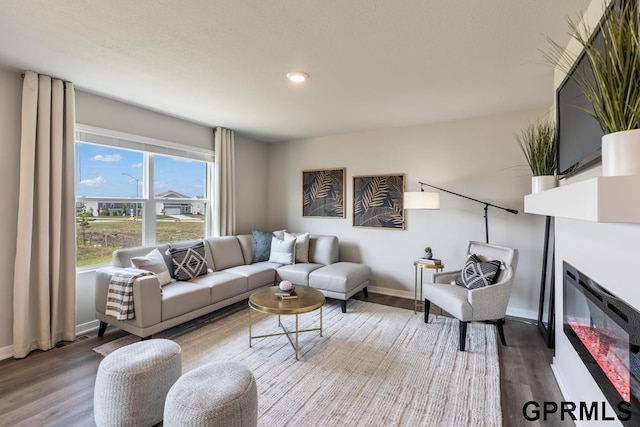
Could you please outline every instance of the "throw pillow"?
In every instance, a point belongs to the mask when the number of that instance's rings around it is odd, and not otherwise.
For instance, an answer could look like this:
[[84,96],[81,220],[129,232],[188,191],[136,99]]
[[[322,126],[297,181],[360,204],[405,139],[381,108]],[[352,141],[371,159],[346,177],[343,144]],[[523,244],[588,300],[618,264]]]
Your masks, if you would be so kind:
[[470,290],[488,286],[494,284],[498,272],[500,268],[500,261],[497,260],[484,262],[474,254],[472,254],[467,261],[460,274],[456,279],[455,283],[457,285],[465,287]]
[[295,263],[309,263],[308,255],[309,256],[309,232],[296,236],[295,236],[285,231],[284,234],[284,239],[296,238],[295,251]]
[[253,262],[268,261],[270,256],[271,246],[271,241],[274,236],[280,240],[284,240],[284,230],[281,230],[273,232],[269,232],[256,230],[252,230],[252,234],[254,243],[254,255]]
[[295,254],[296,240],[295,238],[280,240],[273,236],[270,247],[270,256],[268,260],[270,262],[282,264],[293,264],[295,261]]
[[137,268],[155,273],[161,287],[171,283],[171,276],[161,252],[156,248],[146,255],[144,256],[131,258],[131,266]]
[[200,242],[192,246],[184,248],[171,248],[167,251],[171,254],[174,276],[179,281],[186,281],[201,275],[207,274],[208,268],[205,257],[205,251],[204,242]]

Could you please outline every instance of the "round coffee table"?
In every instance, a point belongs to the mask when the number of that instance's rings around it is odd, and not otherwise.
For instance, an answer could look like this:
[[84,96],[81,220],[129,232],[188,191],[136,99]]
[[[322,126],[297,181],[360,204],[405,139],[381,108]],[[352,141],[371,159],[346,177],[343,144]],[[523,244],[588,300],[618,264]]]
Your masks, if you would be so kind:
[[[249,298],[249,345],[251,348],[253,339],[275,336],[284,335],[288,338],[295,351],[295,357],[298,361],[298,334],[304,332],[319,331],[322,337],[322,307],[325,301],[324,295],[318,290],[305,286],[295,286],[295,292],[299,297],[295,299],[283,299],[275,294],[278,289],[278,286],[263,288],[251,294]],[[251,314],[253,310],[264,313],[278,315],[278,325],[284,332],[262,335],[252,335],[252,325]],[[320,308],[320,324],[318,328],[313,328],[300,330],[298,326],[298,315],[304,313],[310,312]],[[281,322],[281,315],[295,315],[295,331],[288,331]],[[295,333],[295,344],[291,337]]]

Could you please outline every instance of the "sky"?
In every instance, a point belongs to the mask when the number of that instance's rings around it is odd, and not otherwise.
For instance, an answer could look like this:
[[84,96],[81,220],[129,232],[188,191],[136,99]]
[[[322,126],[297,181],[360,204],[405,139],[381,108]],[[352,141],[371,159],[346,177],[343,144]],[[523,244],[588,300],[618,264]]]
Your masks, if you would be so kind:
[[[143,197],[143,153],[105,146],[82,143],[76,143],[76,195],[80,197],[119,197],[128,198]],[[176,191],[191,197],[203,197],[205,190],[205,162],[191,160],[154,154],[154,184],[153,193],[157,194],[170,190]]]

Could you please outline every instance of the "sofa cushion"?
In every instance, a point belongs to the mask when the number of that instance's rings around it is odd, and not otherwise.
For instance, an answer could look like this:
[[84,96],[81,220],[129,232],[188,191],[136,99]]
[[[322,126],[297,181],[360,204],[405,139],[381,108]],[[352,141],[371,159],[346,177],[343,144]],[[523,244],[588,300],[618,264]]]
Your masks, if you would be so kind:
[[339,258],[339,250],[338,239],[336,236],[324,235],[310,235],[309,246],[309,262],[319,264],[328,265],[337,262]]
[[361,264],[349,262],[338,262],[333,264],[325,266],[311,272],[309,276],[309,286],[318,289],[339,293],[347,293],[370,278],[371,270],[368,266]]
[[202,241],[192,246],[181,248],[170,248],[169,251],[172,259],[173,273],[177,281],[186,281],[198,276],[205,274],[207,274],[208,266],[205,257],[206,252],[204,242]]
[[223,271],[221,272],[213,272],[206,275],[195,278],[191,282],[203,285],[209,287],[211,291],[211,303],[216,303],[248,291],[248,282],[247,277]]
[[231,273],[246,277],[248,282],[248,290],[252,290],[262,286],[274,284],[276,275],[276,268],[280,265],[277,264],[265,262],[257,263],[229,268],[225,272]]
[[131,257],[131,265],[132,267],[149,271],[155,274],[161,287],[171,283],[172,279],[163,256],[157,248],[156,248],[144,256],[136,257]]
[[202,284],[189,281],[178,281],[167,285],[162,288],[162,305],[161,309],[162,321],[170,319],[206,306],[211,303],[211,291],[209,287]]
[[238,239],[234,236],[222,236],[206,239],[213,262],[213,269],[216,271],[221,271],[231,267],[233,267],[245,264],[243,254]]
[[298,264],[284,265],[278,268],[277,272],[278,278],[278,282],[282,280],[288,280],[297,285],[302,285],[309,286],[309,273],[324,266],[322,264],[306,263],[296,263]]
[[293,264],[295,261],[295,255],[296,239],[294,238],[286,239],[282,240],[278,239],[274,236],[271,243],[270,256],[268,261],[271,263],[288,264]]
[[291,234],[287,232],[284,232],[284,239],[296,238],[295,251],[295,263],[309,263],[309,233],[305,233],[297,235]]

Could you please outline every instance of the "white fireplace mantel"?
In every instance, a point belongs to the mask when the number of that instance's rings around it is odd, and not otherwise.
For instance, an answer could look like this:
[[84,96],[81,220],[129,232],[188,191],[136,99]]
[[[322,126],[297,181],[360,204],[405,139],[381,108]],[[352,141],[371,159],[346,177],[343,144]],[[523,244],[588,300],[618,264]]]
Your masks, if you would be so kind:
[[600,176],[582,181],[568,184],[538,193],[525,196],[524,205],[524,211],[527,213],[605,223],[640,223],[640,176]]

